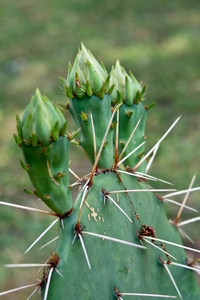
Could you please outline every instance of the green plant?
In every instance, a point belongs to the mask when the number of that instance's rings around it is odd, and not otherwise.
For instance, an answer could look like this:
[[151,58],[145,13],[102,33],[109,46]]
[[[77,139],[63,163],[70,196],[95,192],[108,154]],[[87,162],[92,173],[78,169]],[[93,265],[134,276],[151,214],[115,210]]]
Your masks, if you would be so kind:
[[[49,228],[59,221],[60,226],[57,250],[45,264],[44,274],[40,283],[32,285],[36,287],[35,291],[41,288],[43,299],[53,300],[60,299],[120,299],[128,297],[135,299],[168,298],[199,299],[200,291],[194,274],[200,272],[197,261],[188,261],[184,248],[191,251],[200,252],[199,250],[183,246],[181,239],[181,225],[178,221],[183,208],[190,208],[185,205],[186,197],[175,221],[168,222],[164,208],[164,201],[170,201],[169,197],[200,189],[191,187],[187,190],[178,192],[169,188],[155,189],[150,186],[150,182],[160,180],[147,174],[155,154],[161,142],[179,120],[179,117],[150,151],[145,154],[145,124],[148,111],[153,105],[143,106],[145,90],[132,74],[128,75],[118,61],[109,75],[103,64],[99,64],[90,52],[82,45],[73,66],[69,65],[67,80],[62,79],[68,101],[62,107],[69,110],[75,122],[77,129],[73,134],[66,134],[67,123],[62,112],[37,90],[34,96],[24,112],[22,120],[17,117],[17,126],[18,134],[14,138],[24,154],[25,163],[20,160],[22,167],[27,171],[35,189],[33,192],[26,191],[42,199],[53,212],[49,213],[56,218]],[[83,150],[92,165],[91,173],[80,179],[69,167],[68,157],[70,142],[75,144]],[[76,185],[81,186],[76,199],[72,201],[71,190]],[[69,184],[69,172],[73,173],[77,180],[74,184]],[[79,133],[80,141],[74,140]],[[161,191],[167,194],[161,196]],[[166,185],[171,183],[163,181]]]

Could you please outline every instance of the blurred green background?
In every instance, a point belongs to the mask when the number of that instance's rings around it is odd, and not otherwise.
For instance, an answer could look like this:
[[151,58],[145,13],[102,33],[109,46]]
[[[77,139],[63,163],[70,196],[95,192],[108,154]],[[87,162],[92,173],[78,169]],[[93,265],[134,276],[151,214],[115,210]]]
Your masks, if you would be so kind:
[[[41,202],[23,192],[23,188],[32,189],[26,173],[21,169],[18,159],[21,155],[20,150],[13,141],[12,133],[15,132],[15,116],[17,112],[21,116],[23,111],[37,87],[53,101],[65,102],[65,98],[62,92],[60,77],[66,77],[68,61],[73,62],[81,41],[89,49],[99,61],[103,61],[108,71],[118,58],[127,71],[131,69],[137,79],[146,85],[148,104],[156,100],[156,105],[149,113],[146,132],[148,149],[156,142],[178,116],[182,115],[181,120],[160,147],[154,164],[150,170],[151,174],[173,182],[178,190],[187,188],[195,172],[197,176],[194,186],[200,186],[200,63],[200,0],[175,0],[171,1],[161,0],[100,0],[89,0],[47,1],[31,0],[25,1],[1,0],[0,5],[0,114],[0,200],[45,209]],[[4,269],[6,263],[44,262],[55,249],[56,243],[38,252],[38,248],[57,235],[57,228],[52,229],[27,255],[22,254],[28,247],[53,220],[49,217],[16,209],[0,206],[0,291],[36,282],[34,281],[36,270],[24,269]],[[79,151],[72,147],[71,155],[72,167],[81,177],[91,168]],[[184,228],[189,235],[194,238],[196,245],[200,250],[200,241],[199,237],[200,221]],[[200,192],[195,192],[190,197],[189,204],[200,210]],[[26,299],[32,290],[7,295],[3,299]],[[166,205],[168,213],[172,218],[178,211],[177,207]],[[185,211],[180,220],[197,216],[197,214]],[[39,299],[37,294],[32,299]],[[176,199],[181,201],[183,196]]]

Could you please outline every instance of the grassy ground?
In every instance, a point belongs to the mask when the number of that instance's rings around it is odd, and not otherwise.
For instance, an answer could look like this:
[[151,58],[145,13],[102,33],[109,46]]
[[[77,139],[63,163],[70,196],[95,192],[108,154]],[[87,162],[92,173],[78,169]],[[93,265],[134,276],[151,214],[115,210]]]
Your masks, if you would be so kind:
[[[18,162],[20,151],[14,143],[11,133],[15,131],[15,113],[21,114],[37,86],[53,101],[64,101],[59,77],[66,77],[68,61],[73,60],[81,41],[91,50],[98,60],[102,60],[109,71],[116,60],[120,59],[121,63],[127,70],[131,69],[138,80],[143,81],[147,86],[147,98],[150,102],[157,101],[156,106],[149,113],[146,132],[148,140],[147,148],[151,147],[177,117],[182,113],[182,119],[160,148],[157,158],[150,172],[167,180],[174,182],[177,188],[187,188],[195,171],[197,175],[195,186],[200,185],[200,173],[199,169],[200,161],[200,124],[199,120],[200,112],[200,77],[199,64],[200,42],[199,38],[200,18],[200,5],[198,0],[185,1],[179,0],[170,1],[158,0],[120,0],[110,1],[102,0],[98,2],[94,0],[45,1],[33,0],[26,1],[2,0],[0,4],[0,21],[1,25],[0,38],[0,155],[0,200],[38,207],[43,206],[22,192],[24,187],[32,188],[26,175],[21,169]],[[33,249],[31,253],[25,256],[22,254],[31,243],[51,222],[49,218],[0,206],[0,290],[10,289],[24,284],[29,284],[35,275],[35,271],[17,270],[7,270],[2,266],[6,263],[23,262],[43,262],[50,254],[49,249],[40,252]],[[72,165],[83,175],[89,165],[79,160],[79,155],[73,153],[72,160],[77,161]],[[198,243],[200,225],[197,224],[187,231]],[[200,209],[198,201],[199,193],[191,195],[190,204]],[[27,292],[10,295],[4,299],[25,299]],[[56,229],[43,240],[44,243],[56,235]],[[169,209],[169,213],[173,215],[177,212]],[[185,215],[184,218],[189,217],[194,215]]]

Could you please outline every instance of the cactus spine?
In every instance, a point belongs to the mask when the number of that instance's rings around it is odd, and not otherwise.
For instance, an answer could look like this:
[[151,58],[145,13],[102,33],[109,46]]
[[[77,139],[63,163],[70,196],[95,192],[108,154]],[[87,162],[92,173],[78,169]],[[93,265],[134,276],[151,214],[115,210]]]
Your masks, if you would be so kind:
[[[166,216],[163,202],[166,196],[157,196],[156,192],[170,193],[170,188],[157,191],[150,186],[152,178],[145,173],[147,163],[145,154],[145,123],[149,107],[144,106],[142,101],[145,91],[132,74],[128,75],[118,61],[109,75],[104,66],[99,64],[90,52],[82,44],[73,66],[69,65],[67,80],[63,79],[64,87],[68,101],[61,105],[69,109],[80,135],[79,147],[83,149],[92,164],[91,174],[87,178],[79,179],[80,190],[75,201],[72,200],[68,166],[69,145],[74,136],[66,135],[66,122],[63,115],[47,98],[42,96],[38,90],[25,111],[21,122],[17,117],[18,136],[14,138],[22,150],[26,163],[20,162],[28,173],[35,188],[35,192],[60,219],[59,237],[56,252],[50,259],[48,267],[40,284],[43,299],[53,300],[60,299],[127,299],[178,298],[196,300],[200,298],[200,293],[194,272],[199,272],[195,262],[188,262],[177,223],[170,223]],[[189,248],[189,250],[198,252],[198,250]]]

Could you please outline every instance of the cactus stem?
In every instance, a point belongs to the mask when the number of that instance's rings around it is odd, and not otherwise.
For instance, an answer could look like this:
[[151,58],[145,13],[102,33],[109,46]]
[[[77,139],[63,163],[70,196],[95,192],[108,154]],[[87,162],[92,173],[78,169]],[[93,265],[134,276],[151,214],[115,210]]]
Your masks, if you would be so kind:
[[[167,202],[172,203],[179,206],[182,206],[182,204],[178,202],[171,199],[163,199],[161,196],[160,200],[164,202]],[[183,207],[190,210],[198,213],[199,211],[195,209],[185,205]],[[174,224],[174,221],[173,224],[175,225],[177,224]]]
[[78,175],[73,171],[69,168],[68,167],[69,172],[80,182],[82,182],[82,181]]
[[139,146],[134,149],[120,161],[117,163],[117,167],[118,166],[123,162],[134,153],[141,147],[146,143],[145,140],[144,142],[139,145]]
[[[195,252],[200,253],[200,250],[198,249],[196,249],[182,245],[172,242],[165,240],[159,238],[153,237],[153,240],[165,243],[170,245],[174,245],[173,246],[182,248],[188,250]],[[142,238],[151,239],[152,241],[152,237],[148,236],[139,236]]]
[[186,193],[195,191],[200,190],[200,187],[196,187],[194,188],[190,188],[185,190],[177,191],[173,193],[167,194],[161,197],[164,199],[168,197],[174,196]]
[[26,254],[39,240],[53,227],[59,220],[59,218],[57,218],[57,219],[53,221],[49,227],[37,238],[25,252],[24,254]]
[[170,127],[165,133],[152,148],[138,163],[133,169],[134,172],[149,156],[156,148],[165,138],[177,123],[180,120],[181,116],[179,116]]
[[120,104],[116,106],[112,114],[109,122],[105,133],[100,147],[94,164],[90,178],[89,183],[90,185],[92,182],[92,181],[95,171],[96,171],[98,162],[102,151],[106,140],[106,138],[110,129],[110,127],[112,123],[112,121],[116,112],[120,107],[123,104]]
[[155,244],[151,242],[144,238],[142,240],[148,243],[154,247],[158,249],[164,253],[168,256],[172,257],[173,259],[177,260],[177,259],[166,251],[161,248]]
[[119,109],[117,112],[117,117],[116,132],[115,147],[115,164],[114,168],[116,169],[117,168],[118,158],[118,150],[119,134]]
[[81,234],[84,234],[96,237],[103,239],[108,240],[119,243],[135,247],[143,249],[148,249],[145,246],[137,244],[123,240],[118,239],[104,235],[93,233],[94,232],[81,231]]
[[51,212],[45,211],[38,209],[24,206],[10,203],[8,203],[0,201],[0,205],[10,206],[11,207],[18,208],[31,211],[37,212],[49,215],[56,216],[57,216],[56,214]]
[[196,218],[192,218],[184,221],[177,224],[179,228],[180,227],[184,225],[185,225],[198,221],[200,221],[200,217],[194,217]]
[[113,198],[108,195],[107,194],[105,198],[107,198],[121,211],[128,219],[132,224],[133,222],[131,219],[124,211],[113,199],[111,199]]
[[49,270],[48,277],[46,287],[44,296],[44,300],[47,300],[48,292],[51,278],[54,268],[53,267]]
[[60,237],[58,236],[56,237],[47,243],[45,244],[41,247],[38,249],[40,250],[44,248],[50,244],[55,241]]
[[126,189],[128,190],[124,189],[126,190],[111,191],[108,192],[108,194],[122,193],[137,192],[159,192],[170,191],[170,190],[174,191],[176,189],[140,189],[130,190]]
[[[188,191],[185,196],[183,200],[182,204],[179,210],[175,220],[174,223],[175,224],[177,224],[183,210],[184,206],[186,203],[190,192]],[[191,189],[195,180],[196,176],[194,175],[189,186],[189,190]]]
[[181,299],[182,299],[182,296],[179,290],[173,277],[166,263],[163,264],[169,275],[172,282],[174,286],[177,291],[178,294]]
[[78,233],[78,236],[80,240],[83,251],[88,265],[88,267],[91,271],[91,266],[87,252],[85,246],[83,239],[80,233]]
[[[123,148],[123,149],[118,159],[118,161],[120,161],[122,156],[123,156],[123,155],[131,140],[140,122],[142,118],[142,115],[141,117],[137,123],[130,136],[128,140]],[[119,166],[119,163],[118,164]]]
[[37,284],[33,284],[20,287],[13,289],[3,292],[0,293],[0,296],[3,296],[11,293],[25,289],[34,287],[38,287],[37,289],[41,288],[40,287],[40,285],[38,282]]
[[153,162],[157,152],[160,145],[159,143],[153,152],[153,154],[148,163],[146,167],[146,172],[147,174]]

